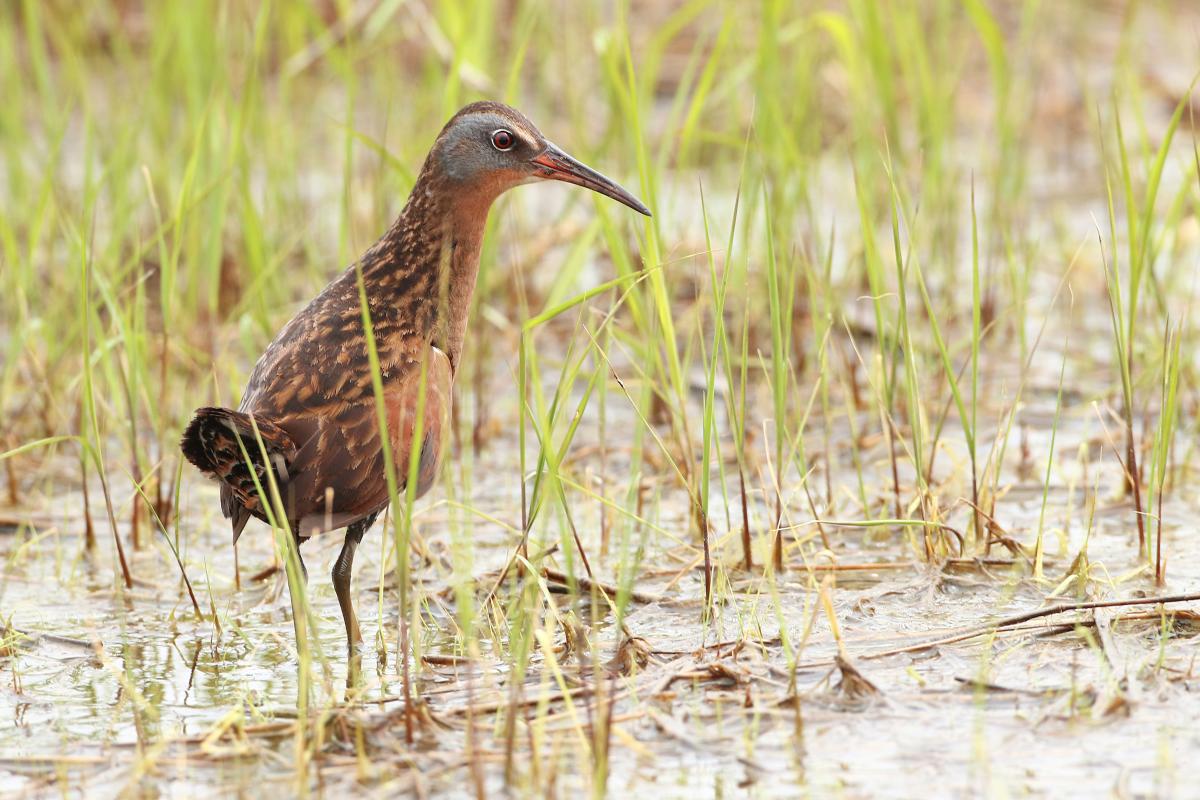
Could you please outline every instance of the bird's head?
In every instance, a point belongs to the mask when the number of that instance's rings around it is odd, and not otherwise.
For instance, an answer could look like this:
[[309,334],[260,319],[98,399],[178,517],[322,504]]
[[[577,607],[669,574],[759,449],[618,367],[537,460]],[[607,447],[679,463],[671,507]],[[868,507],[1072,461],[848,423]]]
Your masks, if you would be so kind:
[[439,170],[446,179],[460,186],[482,190],[493,197],[515,186],[542,180],[556,180],[579,185],[614,199],[646,216],[651,212],[635,197],[615,182],[583,164],[552,143],[520,112],[506,105],[493,102],[477,102],[464,107],[444,127],[435,144],[433,152]]

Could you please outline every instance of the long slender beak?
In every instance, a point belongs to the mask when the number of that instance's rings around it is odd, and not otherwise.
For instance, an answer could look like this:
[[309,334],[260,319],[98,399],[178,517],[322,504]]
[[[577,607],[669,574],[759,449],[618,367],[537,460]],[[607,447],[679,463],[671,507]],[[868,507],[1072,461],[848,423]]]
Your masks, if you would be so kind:
[[549,180],[557,180],[581,186],[607,196],[648,217],[652,214],[642,202],[615,182],[598,172],[583,164],[553,144],[547,143],[546,148],[530,161],[538,168],[538,177]]

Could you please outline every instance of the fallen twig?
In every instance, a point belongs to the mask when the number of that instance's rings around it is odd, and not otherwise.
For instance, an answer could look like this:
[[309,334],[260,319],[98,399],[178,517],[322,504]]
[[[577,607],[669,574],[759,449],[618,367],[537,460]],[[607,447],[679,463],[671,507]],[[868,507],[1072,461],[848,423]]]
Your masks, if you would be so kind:
[[861,659],[876,659],[902,653],[915,652],[946,644],[950,644],[988,634],[1039,618],[1065,613],[1116,607],[1187,602],[1200,600],[1200,592],[1130,599],[1058,604],[1003,618],[993,622],[968,629],[960,633],[921,643],[891,650],[857,656]]

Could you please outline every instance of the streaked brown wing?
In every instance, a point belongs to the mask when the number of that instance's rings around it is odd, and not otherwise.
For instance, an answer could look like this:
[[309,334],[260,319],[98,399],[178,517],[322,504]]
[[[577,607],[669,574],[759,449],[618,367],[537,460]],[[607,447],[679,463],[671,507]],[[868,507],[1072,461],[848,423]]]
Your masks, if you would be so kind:
[[[373,395],[367,401],[351,403],[332,402],[323,407],[307,409],[304,419],[280,419],[279,424],[304,443],[289,465],[288,503],[301,537],[342,527],[381,509],[389,500],[382,444]],[[422,373],[425,381],[424,417],[417,494],[426,492],[436,476],[450,413],[452,374],[448,358],[436,347],[428,346],[424,360],[411,362],[399,376],[391,375],[384,388],[388,431],[398,479],[402,487],[407,475],[412,442],[420,400]],[[302,439],[295,435],[304,427],[312,431]]]

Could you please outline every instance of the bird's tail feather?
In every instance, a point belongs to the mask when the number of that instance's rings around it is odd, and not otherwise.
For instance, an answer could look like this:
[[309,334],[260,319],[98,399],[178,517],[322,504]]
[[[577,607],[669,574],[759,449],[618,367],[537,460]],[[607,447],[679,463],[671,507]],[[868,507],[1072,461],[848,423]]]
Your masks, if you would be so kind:
[[229,487],[239,503],[251,512],[258,511],[260,504],[254,478],[266,490],[266,474],[262,449],[257,442],[260,436],[273,471],[276,483],[281,486],[288,481],[288,467],[296,452],[295,444],[285,430],[270,421],[243,412],[217,407],[205,407],[197,410],[182,437],[181,448],[185,457],[203,473]]

